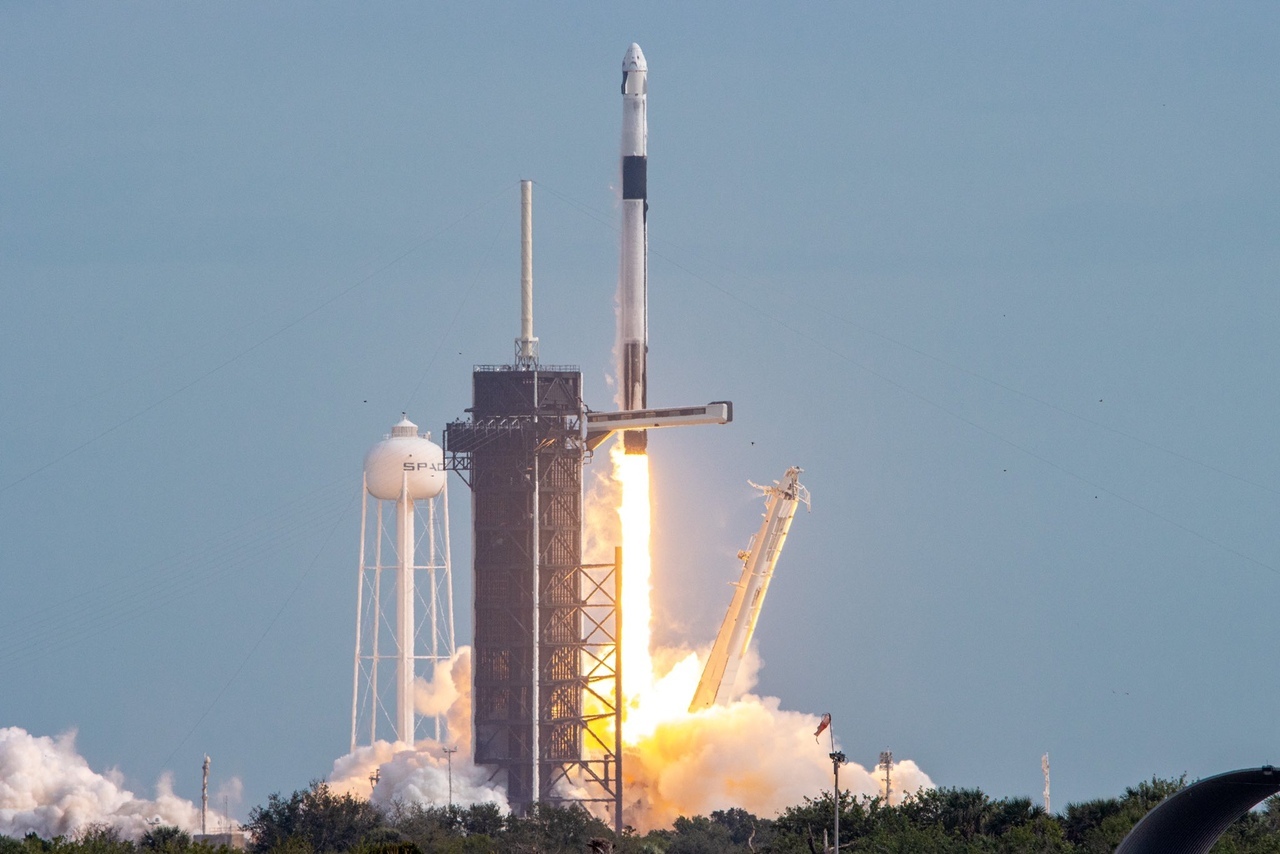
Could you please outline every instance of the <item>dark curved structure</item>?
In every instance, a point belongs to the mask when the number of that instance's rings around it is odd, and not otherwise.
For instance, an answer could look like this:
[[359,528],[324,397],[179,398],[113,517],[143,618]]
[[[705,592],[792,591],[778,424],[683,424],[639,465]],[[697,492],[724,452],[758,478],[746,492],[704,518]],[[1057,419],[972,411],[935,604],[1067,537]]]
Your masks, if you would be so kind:
[[1255,806],[1280,790],[1280,769],[1267,765],[1259,768],[1234,771],[1203,779],[1167,798],[1142,818],[1116,849],[1116,854],[1206,854],[1228,827]]

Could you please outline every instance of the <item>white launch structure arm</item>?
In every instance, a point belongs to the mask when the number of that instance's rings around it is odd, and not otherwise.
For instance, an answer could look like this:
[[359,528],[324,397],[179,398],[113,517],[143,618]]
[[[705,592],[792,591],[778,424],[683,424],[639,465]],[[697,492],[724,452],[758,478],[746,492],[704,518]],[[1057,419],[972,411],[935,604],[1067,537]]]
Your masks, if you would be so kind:
[[615,412],[588,412],[585,421],[587,447],[593,450],[616,431],[633,432],[640,428],[649,429],[677,426],[688,426],[706,424],[725,424],[731,422],[733,417],[733,404],[727,401],[718,401],[702,406],[692,406],[658,409],[646,409]]
[[783,479],[770,487],[757,486],[767,495],[764,521],[746,550],[738,554],[743,560],[743,570],[728,611],[721,627],[690,706],[690,712],[702,710],[726,699],[734,684],[738,670],[755,629],[766,593],[799,502],[809,503],[809,493],[797,479],[803,469],[792,467],[786,471]]

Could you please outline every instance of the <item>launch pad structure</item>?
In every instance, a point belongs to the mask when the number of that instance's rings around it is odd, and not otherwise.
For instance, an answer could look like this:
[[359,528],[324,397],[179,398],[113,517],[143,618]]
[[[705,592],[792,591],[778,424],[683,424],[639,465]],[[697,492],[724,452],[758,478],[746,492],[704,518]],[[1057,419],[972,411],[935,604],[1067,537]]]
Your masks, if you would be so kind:
[[529,366],[479,366],[474,370],[471,420],[450,422],[445,431],[446,467],[459,472],[472,490],[474,593],[473,689],[474,762],[495,767],[503,775],[512,808],[526,811],[533,802],[610,802],[618,819],[621,807],[620,626],[620,557],[612,564],[582,564],[582,473],[587,454],[580,372],[575,366]]
[[615,433],[643,435],[644,430],[698,424],[725,424],[733,418],[731,402],[677,408],[591,413],[582,400],[582,373],[577,366],[541,365],[533,332],[532,289],[532,184],[521,182],[522,235],[521,336],[516,339],[513,364],[476,366],[469,419],[450,422],[444,430],[444,468],[459,473],[472,491],[474,636],[472,714],[474,762],[494,769],[494,779],[505,786],[511,807],[523,812],[539,801],[611,804],[616,830],[621,831],[622,780],[621,549],[616,549],[613,564],[583,564],[583,468],[597,446]]
[[450,422],[444,430],[445,469],[459,472],[472,492],[474,630],[472,715],[474,762],[494,769],[493,779],[505,786],[512,809],[523,813],[539,802],[609,803],[617,833],[622,831],[622,681],[621,549],[616,549],[614,564],[583,565],[583,467],[596,447],[613,434],[621,432],[626,453],[645,454],[649,429],[700,424],[725,424],[732,420],[731,402],[666,409],[649,409],[647,391],[647,63],[638,45],[632,44],[623,59],[623,132],[622,136],[623,218],[619,288],[620,412],[590,412],[582,400],[582,373],[576,366],[541,365],[533,328],[532,181],[521,181],[521,327],[512,364],[476,366],[469,419]]
[[621,832],[621,550],[612,565],[583,565],[582,552],[583,465],[589,457],[581,370],[576,366],[541,366],[533,330],[532,255],[532,182],[521,181],[521,329],[511,366],[479,365],[473,371],[473,397],[469,420],[451,422],[444,430],[445,468],[458,472],[472,491],[474,633],[472,715],[474,762],[494,769],[514,809],[525,813],[537,802],[605,803],[611,806],[616,830]]

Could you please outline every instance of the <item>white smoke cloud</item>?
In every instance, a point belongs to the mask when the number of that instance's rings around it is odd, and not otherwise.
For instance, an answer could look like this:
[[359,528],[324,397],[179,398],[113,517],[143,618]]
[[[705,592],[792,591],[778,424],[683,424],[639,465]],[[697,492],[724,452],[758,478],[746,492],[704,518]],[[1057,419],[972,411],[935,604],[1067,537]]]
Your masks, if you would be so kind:
[[214,802],[221,804],[234,805],[238,806],[241,802],[243,798],[243,782],[237,777],[233,777],[219,785],[214,794]]
[[[490,780],[493,771],[475,765],[472,760],[470,718],[471,655],[469,646],[458,649],[451,661],[437,665],[431,680],[420,678],[416,681],[415,705],[421,714],[442,714],[446,722],[448,738],[444,743],[433,739],[423,739],[415,745],[382,741],[361,748],[336,760],[328,782],[334,791],[372,800],[374,804],[411,803],[446,805],[449,800],[449,761],[443,747],[457,747],[457,752],[452,755],[452,802],[461,806],[492,802],[505,811],[509,808],[505,792]],[[378,784],[371,789],[370,778],[377,771]]]
[[453,661],[436,663],[432,678],[416,677],[414,683],[414,700],[415,710],[419,715],[430,716],[445,715],[459,698],[460,694],[458,687],[452,677],[452,671],[457,662]]
[[[232,810],[238,808],[242,804],[244,787],[242,781],[237,777],[232,777],[218,785],[213,794],[210,802],[211,808],[208,815],[207,828],[208,833],[224,833],[236,830],[238,826],[233,820],[229,820]],[[215,812],[214,807],[222,807],[222,812]]]
[[[407,744],[379,741],[371,746],[362,747],[336,761],[328,784],[335,792],[370,799],[374,804],[413,803],[442,806],[449,803],[449,764],[442,745],[429,738],[410,748]],[[459,749],[452,759],[452,781],[453,803],[460,806],[493,802],[505,811],[509,809],[505,791],[489,780],[491,772],[472,763],[469,751]],[[377,770],[378,781],[370,793],[370,777]]]
[[[732,703],[659,724],[653,734],[624,749],[624,813],[629,824],[642,829],[670,826],[675,818],[737,807],[767,818],[833,788],[832,768],[826,745],[815,744],[812,735],[820,720],[816,716],[780,709],[778,699],[748,696]],[[841,790],[858,795],[875,796],[883,788],[873,773],[855,762],[840,767]],[[910,759],[894,764],[892,774],[895,804],[906,793],[933,786],[930,780]]]
[[[642,831],[671,825],[675,818],[737,807],[769,817],[832,788],[827,742],[814,744],[817,716],[781,709],[781,700],[749,694],[761,664],[753,650],[743,662],[733,701],[693,714],[684,711],[702,668],[701,655],[679,650],[659,650],[654,658],[668,666],[652,692],[657,714],[641,704],[630,708],[624,753],[625,786],[624,821]],[[55,738],[34,736],[17,727],[0,728],[0,835],[20,838],[31,831],[45,838],[72,836],[91,825],[104,824],[135,840],[156,824],[173,825],[192,833],[199,830],[199,807],[173,794],[170,775],[159,778],[154,799],[141,798],[124,788],[119,772],[95,773],[76,751],[74,731]],[[463,805],[493,802],[505,811],[510,808],[504,790],[491,779],[492,769],[474,765],[471,750],[470,649],[465,647],[418,687],[424,709],[439,709],[440,698],[453,697],[444,711],[450,741],[421,740],[416,746],[381,741],[335,760],[330,779],[332,789],[384,805],[395,803],[447,804],[449,797],[449,762],[442,748],[456,745],[452,760],[453,803]],[[892,766],[894,800],[933,784],[914,762],[905,759]],[[855,763],[841,768],[841,788],[859,796],[880,793],[883,778]],[[235,777],[217,788],[212,803],[239,803],[244,787]],[[210,809],[210,832],[230,824],[225,817]],[[370,792],[370,776],[377,770],[379,783]]]
[[194,804],[173,794],[171,775],[165,774],[158,780],[154,800],[143,799],[124,788],[121,775],[113,770],[103,774],[94,772],[76,750],[74,730],[55,738],[35,736],[18,727],[0,728],[0,836],[21,837],[33,832],[42,837],[71,836],[91,825],[103,824],[118,830],[124,837],[137,839],[155,824],[176,826],[191,833],[199,830],[199,810]]

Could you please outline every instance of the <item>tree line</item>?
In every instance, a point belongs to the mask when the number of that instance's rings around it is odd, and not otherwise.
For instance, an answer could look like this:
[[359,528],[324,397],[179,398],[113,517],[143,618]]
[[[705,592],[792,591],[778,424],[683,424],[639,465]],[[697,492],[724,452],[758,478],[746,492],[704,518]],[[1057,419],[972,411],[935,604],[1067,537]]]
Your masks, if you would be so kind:
[[[578,806],[538,805],[526,816],[504,814],[496,805],[442,806],[397,803],[385,808],[346,794],[337,795],[322,781],[288,795],[272,794],[264,805],[251,809],[248,825],[251,854],[507,854],[579,854],[818,854],[829,849],[835,804],[830,794],[788,808],[774,818],[761,818],[737,808],[677,819],[672,827],[640,834],[629,828],[616,840],[610,827]],[[993,799],[977,789],[941,788],[922,790],[895,806],[880,799],[840,794],[840,852],[898,852],[910,854],[1110,854],[1139,819],[1162,800],[1187,785],[1185,779],[1153,779],[1126,789],[1121,796],[1071,804],[1061,814],[1050,815],[1028,798]],[[231,849],[198,842],[179,828],[157,827],[132,842],[107,825],[93,825],[71,838],[44,839],[31,833],[21,840],[0,836],[0,854],[235,854]],[[1280,796],[1275,796],[1232,826],[1213,849],[1217,854],[1280,854]]]

